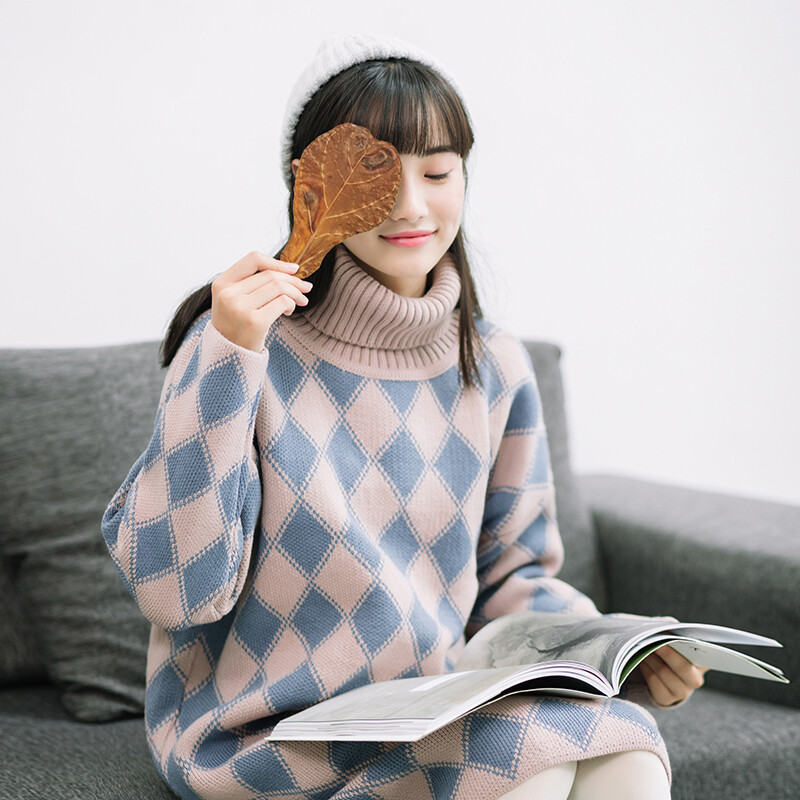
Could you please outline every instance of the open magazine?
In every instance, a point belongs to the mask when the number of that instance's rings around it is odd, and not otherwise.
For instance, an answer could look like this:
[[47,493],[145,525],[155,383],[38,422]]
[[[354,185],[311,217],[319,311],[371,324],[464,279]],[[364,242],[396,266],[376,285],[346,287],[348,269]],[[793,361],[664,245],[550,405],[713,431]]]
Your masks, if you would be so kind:
[[677,622],[671,619],[621,616],[584,617],[564,614],[523,612],[502,617],[487,624],[468,642],[451,673],[368,684],[316,704],[278,722],[268,739],[273,740],[414,741],[482,706],[515,692],[533,692],[589,698],[610,697],[618,694],[624,681],[647,655],[667,644],[698,666],[768,680],[789,683],[780,669],[725,645],[783,646],[773,639],[723,626]]

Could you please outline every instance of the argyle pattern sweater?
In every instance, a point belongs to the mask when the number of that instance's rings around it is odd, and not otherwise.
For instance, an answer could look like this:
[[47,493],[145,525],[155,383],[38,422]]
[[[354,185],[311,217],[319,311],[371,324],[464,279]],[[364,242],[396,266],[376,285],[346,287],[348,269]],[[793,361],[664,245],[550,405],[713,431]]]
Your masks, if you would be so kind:
[[214,329],[208,311],[195,322],[167,372],[150,443],[108,506],[102,522],[103,535],[125,584],[152,625],[147,671],[146,728],[150,751],[167,784],[182,798],[268,799],[333,798],[494,798],[552,764],[630,749],[652,750],[669,765],[656,725],[646,710],[626,700],[591,701],[527,696],[499,701],[415,743],[309,743],[264,741],[278,718],[367,682],[450,671],[466,638],[490,618],[524,609],[597,613],[589,599],[556,578],[563,554],[555,517],[553,485],[538,391],[527,354],[519,342],[491,325],[482,325],[481,387],[465,389],[457,374],[459,277],[447,255],[434,269],[432,287],[423,298],[399,297],[366,275],[340,246],[327,303],[274,323],[261,354],[235,346]]

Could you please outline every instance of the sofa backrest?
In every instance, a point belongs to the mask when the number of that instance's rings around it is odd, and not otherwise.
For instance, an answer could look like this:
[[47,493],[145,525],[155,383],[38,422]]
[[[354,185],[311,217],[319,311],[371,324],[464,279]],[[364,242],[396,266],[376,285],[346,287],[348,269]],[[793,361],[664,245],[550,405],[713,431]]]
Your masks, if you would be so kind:
[[571,463],[564,388],[560,362],[562,354],[561,348],[553,343],[526,341],[525,344],[531,358],[541,398],[554,479],[557,516],[565,552],[564,564],[558,577],[592,597],[600,610],[605,610],[606,594],[599,545],[588,508],[582,501]]
[[[44,676],[63,686],[62,698],[69,711],[82,720],[102,720],[142,712],[148,626],[118,577],[100,534],[100,519],[110,499],[150,439],[165,372],[158,367],[156,341],[109,347],[37,350],[14,349],[0,350],[0,405],[3,423],[0,433],[0,602],[4,611],[0,618],[0,684]],[[541,393],[556,486],[556,504],[567,556],[561,576],[602,604],[603,594],[596,543],[588,515],[580,501],[570,465],[558,347],[545,343],[528,343]]]
[[17,643],[18,647],[0,647],[0,682],[23,681],[43,674],[63,687],[63,702],[78,718],[100,720],[142,711],[145,660],[149,626],[130,598],[109,557],[100,533],[100,519],[108,502],[151,437],[163,375],[157,364],[157,343],[151,342],[109,347],[35,350],[0,350],[0,406],[3,423],[0,432],[0,585],[2,607],[10,611],[0,616],[0,641]]

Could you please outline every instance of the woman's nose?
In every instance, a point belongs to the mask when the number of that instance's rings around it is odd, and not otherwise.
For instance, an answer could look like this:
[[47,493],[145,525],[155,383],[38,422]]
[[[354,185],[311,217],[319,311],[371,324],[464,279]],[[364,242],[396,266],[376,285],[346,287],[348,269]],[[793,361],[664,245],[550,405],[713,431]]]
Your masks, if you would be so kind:
[[408,175],[404,172],[401,176],[400,186],[390,218],[395,221],[404,220],[411,222],[415,222],[424,217],[427,211],[423,188],[418,182],[413,175]]

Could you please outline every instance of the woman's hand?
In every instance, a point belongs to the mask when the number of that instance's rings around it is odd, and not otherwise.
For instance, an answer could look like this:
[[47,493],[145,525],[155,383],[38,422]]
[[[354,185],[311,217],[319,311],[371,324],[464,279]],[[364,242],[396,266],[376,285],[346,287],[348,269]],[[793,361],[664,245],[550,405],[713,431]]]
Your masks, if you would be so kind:
[[256,352],[261,352],[269,328],[282,315],[290,315],[298,305],[305,305],[309,302],[304,294],[312,288],[312,284],[296,277],[293,273],[297,271],[299,265],[277,260],[258,252],[251,252],[212,281],[212,323],[219,333],[235,344]]
[[663,646],[643,660],[639,667],[654,701],[663,706],[674,705],[688,698],[694,690],[702,686],[707,668],[696,666],[679,653],[669,646]]

